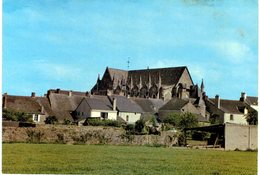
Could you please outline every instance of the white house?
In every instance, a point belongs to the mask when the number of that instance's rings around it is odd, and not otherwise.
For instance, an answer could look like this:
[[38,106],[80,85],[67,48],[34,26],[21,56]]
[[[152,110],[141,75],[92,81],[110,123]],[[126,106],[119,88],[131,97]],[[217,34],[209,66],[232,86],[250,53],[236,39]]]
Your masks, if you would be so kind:
[[117,112],[115,108],[110,102],[106,96],[101,97],[97,97],[91,96],[93,97],[87,97],[82,99],[82,100],[74,112],[77,120],[84,120],[88,118],[97,118],[104,119],[117,120]]
[[250,107],[243,102],[238,100],[232,100],[220,99],[218,95],[216,95],[215,99],[207,99],[206,102],[207,107],[211,115],[211,119],[218,121],[218,123],[227,123],[242,124],[247,125],[248,123],[246,119],[247,114]]
[[124,120],[125,122],[130,123],[135,123],[136,121],[141,119],[141,115],[143,114],[143,111],[140,106],[133,102],[128,98],[124,96],[114,95],[110,96],[109,97],[110,101],[116,109],[118,112],[118,118],[120,118]]

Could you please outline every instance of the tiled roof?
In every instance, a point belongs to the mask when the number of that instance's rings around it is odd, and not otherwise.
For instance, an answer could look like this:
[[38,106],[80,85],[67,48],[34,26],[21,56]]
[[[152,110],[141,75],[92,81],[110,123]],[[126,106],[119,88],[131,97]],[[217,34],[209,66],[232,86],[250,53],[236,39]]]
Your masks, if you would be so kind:
[[181,110],[182,107],[186,105],[189,101],[187,100],[185,100],[177,98],[173,98],[163,106],[159,109],[162,110]]
[[115,95],[111,95],[113,96],[109,96],[109,98],[112,104],[113,104],[113,98],[116,98],[116,102],[117,110],[119,110],[119,112],[129,112],[138,113],[142,113],[143,111],[140,106],[130,100],[130,99],[123,96]]
[[7,95],[7,102],[6,106],[8,110],[12,110],[22,112],[31,113],[35,113],[40,114],[41,112],[41,107],[37,101],[35,97],[23,96],[15,96]]

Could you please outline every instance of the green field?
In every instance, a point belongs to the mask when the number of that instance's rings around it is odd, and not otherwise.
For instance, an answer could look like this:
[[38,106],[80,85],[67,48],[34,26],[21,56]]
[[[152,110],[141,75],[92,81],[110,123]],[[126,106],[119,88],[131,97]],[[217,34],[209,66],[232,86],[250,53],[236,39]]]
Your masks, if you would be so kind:
[[179,174],[196,174],[200,175],[207,174],[257,174],[257,152],[244,152],[230,151],[204,150],[181,148],[162,148],[139,146],[120,146],[98,145],[79,145],[45,144],[2,144],[3,154],[3,164],[2,169],[3,173],[20,173],[18,174],[24,173],[31,174],[35,173],[64,174],[68,173],[93,174]]

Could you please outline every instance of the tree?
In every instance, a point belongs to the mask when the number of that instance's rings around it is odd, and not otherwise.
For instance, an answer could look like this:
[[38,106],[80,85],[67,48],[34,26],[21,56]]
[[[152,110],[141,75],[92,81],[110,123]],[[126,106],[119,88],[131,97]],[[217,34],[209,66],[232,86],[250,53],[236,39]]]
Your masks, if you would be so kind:
[[181,114],[177,114],[173,113],[169,115],[164,119],[164,123],[167,123],[172,125],[176,127],[177,125],[178,127],[181,120]]
[[190,113],[177,114],[173,113],[174,114],[170,114],[164,121],[164,123],[166,123],[170,124],[179,129],[189,128],[198,126],[198,121],[197,117],[194,114]]
[[194,114],[190,113],[185,113],[181,115],[181,119],[179,124],[179,128],[182,129],[186,128],[190,128],[198,126],[198,120],[196,116]]
[[258,123],[258,112],[257,111],[252,109],[251,111],[250,109],[246,117],[247,122],[251,125],[257,125]]

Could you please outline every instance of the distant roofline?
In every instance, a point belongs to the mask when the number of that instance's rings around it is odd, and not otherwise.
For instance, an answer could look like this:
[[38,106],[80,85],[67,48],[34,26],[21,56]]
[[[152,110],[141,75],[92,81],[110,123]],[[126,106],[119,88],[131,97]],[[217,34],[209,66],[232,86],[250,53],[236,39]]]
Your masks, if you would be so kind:
[[179,66],[175,67],[170,67],[158,68],[154,68],[140,69],[125,70],[123,69],[113,68],[107,67],[107,69],[111,69],[116,70],[128,72],[134,71],[138,71],[153,70],[165,69],[180,68],[187,68],[187,66]]

